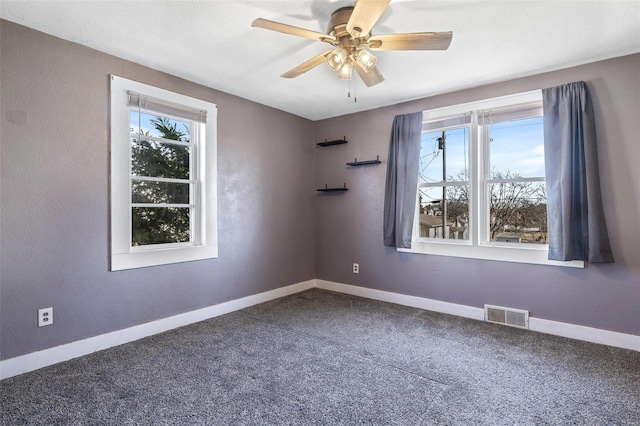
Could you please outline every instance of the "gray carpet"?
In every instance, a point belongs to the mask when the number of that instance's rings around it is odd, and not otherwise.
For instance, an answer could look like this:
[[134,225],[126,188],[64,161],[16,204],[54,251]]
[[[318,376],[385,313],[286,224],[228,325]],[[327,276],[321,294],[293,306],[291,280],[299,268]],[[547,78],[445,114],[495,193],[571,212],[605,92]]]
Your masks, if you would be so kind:
[[242,424],[411,425],[527,424],[640,425],[640,353],[541,334],[315,289],[1,381],[0,385],[0,421],[2,425],[38,424],[57,425],[85,424],[123,425],[127,424],[208,425]]

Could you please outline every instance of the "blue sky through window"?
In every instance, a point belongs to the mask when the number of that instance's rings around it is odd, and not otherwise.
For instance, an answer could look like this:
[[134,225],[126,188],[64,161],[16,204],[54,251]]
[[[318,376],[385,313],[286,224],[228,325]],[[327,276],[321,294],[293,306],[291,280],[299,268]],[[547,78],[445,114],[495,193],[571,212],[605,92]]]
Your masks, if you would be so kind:
[[490,170],[503,173],[508,171],[518,174],[522,177],[545,177],[544,164],[543,121],[543,116],[529,119],[498,123],[490,126]]
[[[135,133],[141,133],[150,135],[156,137],[164,137],[155,127],[151,121],[159,117],[155,114],[149,114],[135,110],[130,110],[130,129]],[[162,116],[167,119],[170,125],[176,125],[177,130],[184,132],[187,136],[189,133],[189,122],[174,119]]]
[[[464,181],[468,179],[467,173],[468,169],[469,141],[469,131],[466,127],[461,129],[446,130],[446,172],[448,180]],[[442,131],[426,133],[422,134],[421,148],[420,183],[433,183],[443,181],[443,152],[439,147],[439,143],[438,139],[442,137]]]
[[[521,177],[545,177],[544,165],[543,116],[534,118],[497,123],[490,126],[489,158],[491,172],[509,173],[513,176],[516,174]],[[469,130],[465,128],[446,130],[446,170],[447,180],[460,181],[468,180],[469,144]],[[443,153],[439,146],[438,138],[442,138],[442,131],[422,133],[421,146],[420,171],[420,183],[434,183],[443,181]]]

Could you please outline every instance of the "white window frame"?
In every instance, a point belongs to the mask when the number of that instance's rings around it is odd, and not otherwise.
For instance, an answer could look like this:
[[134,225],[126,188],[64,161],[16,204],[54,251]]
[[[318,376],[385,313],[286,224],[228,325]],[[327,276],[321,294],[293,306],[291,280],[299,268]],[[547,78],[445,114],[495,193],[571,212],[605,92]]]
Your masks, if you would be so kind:
[[[111,74],[111,96],[110,100],[111,124],[111,174],[110,178],[111,210],[111,271],[121,270],[214,258],[218,257],[217,226],[217,108],[215,104],[116,76]],[[194,216],[191,220],[190,232],[191,242],[161,244],[142,246],[132,246],[132,224],[131,215],[133,204],[131,200],[131,157],[129,92],[160,100],[171,105],[177,105],[196,110],[206,111],[207,118],[206,123],[191,122],[193,133],[191,140],[195,149],[195,164],[191,165],[195,181],[191,206]],[[157,114],[167,116],[161,112]]]
[[[486,139],[477,133],[482,130],[478,123],[478,111],[496,109],[538,102],[542,103],[542,94],[539,90],[424,111],[423,123],[447,119],[471,113],[471,122],[469,130],[469,169],[471,198],[469,204],[471,227],[468,240],[420,238],[419,208],[417,200],[413,228],[412,245],[410,249],[399,247],[398,251],[412,253],[523,263],[583,268],[585,263],[581,261],[554,261],[548,259],[548,244],[523,244],[491,242],[487,234],[488,230],[483,225],[487,223],[488,206],[487,196],[480,195],[487,185],[488,177],[488,155],[486,155]],[[523,178],[517,181],[528,180]]]

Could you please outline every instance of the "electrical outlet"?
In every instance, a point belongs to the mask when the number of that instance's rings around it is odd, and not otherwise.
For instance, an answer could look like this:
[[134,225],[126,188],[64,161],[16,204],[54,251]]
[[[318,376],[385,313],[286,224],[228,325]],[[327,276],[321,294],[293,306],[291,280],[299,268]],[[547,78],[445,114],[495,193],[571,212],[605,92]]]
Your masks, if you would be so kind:
[[38,327],[41,327],[53,324],[53,309],[54,308],[50,307],[49,308],[39,309],[38,312]]
[[353,263],[353,273],[358,274],[359,274],[359,264],[357,263]]

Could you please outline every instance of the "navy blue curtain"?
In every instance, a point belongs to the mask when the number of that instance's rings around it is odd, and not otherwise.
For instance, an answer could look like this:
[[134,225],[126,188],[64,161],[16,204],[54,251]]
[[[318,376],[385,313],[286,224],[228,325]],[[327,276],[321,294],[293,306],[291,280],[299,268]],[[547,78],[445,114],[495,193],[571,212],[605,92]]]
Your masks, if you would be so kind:
[[385,246],[394,246],[400,248],[411,248],[411,240],[413,223],[416,207],[417,191],[422,124],[422,112],[400,115],[394,118],[391,132],[387,168],[385,191],[383,232]]
[[542,90],[544,115],[544,142],[548,213],[549,259],[562,261],[579,260],[591,262],[614,262],[609,241],[601,198],[597,156],[596,136],[593,109],[586,84],[581,81]]

